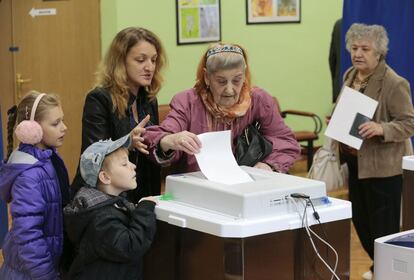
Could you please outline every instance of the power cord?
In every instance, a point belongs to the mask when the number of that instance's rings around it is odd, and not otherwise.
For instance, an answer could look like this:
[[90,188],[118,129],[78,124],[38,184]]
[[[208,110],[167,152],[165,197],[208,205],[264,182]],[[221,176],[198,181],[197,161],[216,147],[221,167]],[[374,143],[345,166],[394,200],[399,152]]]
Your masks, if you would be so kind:
[[[315,209],[314,205],[311,199],[309,198],[307,198],[307,205],[311,205],[311,206],[313,210],[313,214],[314,218],[318,221],[319,224],[322,229],[322,230],[324,237],[325,241],[326,241],[329,243],[328,235],[327,234],[324,226],[320,221],[320,217],[318,213]],[[327,245],[326,248],[326,253],[327,263],[329,260],[329,249],[330,249]]]
[[[311,229],[308,223],[307,211],[308,202],[311,198],[307,195],[299,193],[294,193],[287,197],[291,201],[292,201],[295,206],[297,212],[302,221],[302,225],[305,229],[310,241],[313,248],[317,256],[328,269],[332,274],[331,280],[335,277],[337,280],[341,279],[336,275],[336,271],[338,263],[338,255],[335,249],[327,242],[323,239]],[[335,256],[335,265],[333,270],[328,263],[323,259],[316,247],[311,234],[312,234],[325,244],[334,252]],[[301,199],[304,212],[303,216],[299,208],[296,199]],[[312,207],[314,211],[313,215],[315,219],[319,221],[319,215],[316,211],[314,207],[312,201],[311,203]]]
[[[320,221],[320,217],[318,213],[315,209],[314,205],[312,201],[308,195],[301,193],[293,193],[292,192],[291,197],[298,199],[302,199],[306,201],[308,206],[310,204],[313,210],[313,216],[317,221],[321,227],[324,235],[325,239],[328,240],[328,237],[325,228],[321,222]],[[304,213],[306,210],[306,206],[304,209]],[[303,225],[303,219],[302,221],[302,227]]]
[[[317,257],[320,259],[329,270],[332,274],[331,280],[335,277],[339,280],[339,278],[336,274],[336,272],[338,261],[338,255],[335,249],[328,243],[324,240],[310,228],[309,223],[308,225],[307,208],[308,204],[307,204],[305,199],[307,199],[308,198],[304,197],[303,196],[302,205],[304,208],[304,216],[302,217],[302,221],[305,221],[304,226],[310,241],[315,252]],[[335,256],[335,265],[333,271],[330,265],[324,260],[317,249],[312,237],[311,234],[315,236],[325,244],[334,252]],[[292,201],[293,201],[298,211],[299,216],[300,216],[300,212],[296,202],[294,198]]]

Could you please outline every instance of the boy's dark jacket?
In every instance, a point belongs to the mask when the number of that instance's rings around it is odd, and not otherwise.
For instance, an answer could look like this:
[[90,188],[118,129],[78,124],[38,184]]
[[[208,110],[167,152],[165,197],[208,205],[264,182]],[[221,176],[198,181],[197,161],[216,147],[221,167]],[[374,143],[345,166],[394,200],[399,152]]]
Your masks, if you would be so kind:
[[151,201],[142,201],[136,207],[121,197],[108,195],[94,188],[83,187],[79,191],[72,202],[64,208],[65,223],[68,236],[75,249],[74,258],[65,279],[142,279],[142,257],[151,245],[156,229],[156,220],[154,212],[155,203]]

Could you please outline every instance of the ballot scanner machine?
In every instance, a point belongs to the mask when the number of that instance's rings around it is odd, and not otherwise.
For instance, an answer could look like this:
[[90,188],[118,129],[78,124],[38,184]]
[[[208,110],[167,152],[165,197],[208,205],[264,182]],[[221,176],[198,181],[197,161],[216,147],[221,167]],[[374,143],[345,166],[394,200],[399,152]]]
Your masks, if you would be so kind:
[[375,259],[374,266],[374,274],[376,280],[410,280],[414,279],[414,229],[382,237],[375,240],[374,259]]
[[[311,199],[324,227],[318,226],[311,227],[321,234],[325,230],[331,243],[341,254],[338,273],[349,277],[349,251],[351,207],[350,202],[327,197],[324,182],[248,167],[241,167],[253,178],[252,182],[229,185],[212,182],[206,179],[201,172],[172,175],[167,177],[165,191],[171,200],[160,200],[155,210],[158,221],[158,231],[152,248],[146,258],[146,279],[192,279],[271,279],[269,275],[274,275],[275,279],[309,279],[317,273],[328,273],[315,263],[314,255],[302,227],[303,223],[295,207],[303,207],[307,202],[303,199],[297,199],[296,205],[288,198],[293,194],[300,194]],[[151,269],[151,262],[160,258],[169,263],[169,269],[158,270],[155,275]],[[309,225],[319,223],[310,213],[307,217]],[[326,254],[326,247],[323,247],[321,254]]]
[[414,229],[414,203],[411,202],[414,196],[414,156],[404,156],[402,161],[403,175],[402,198],[402,230],[409,230]]

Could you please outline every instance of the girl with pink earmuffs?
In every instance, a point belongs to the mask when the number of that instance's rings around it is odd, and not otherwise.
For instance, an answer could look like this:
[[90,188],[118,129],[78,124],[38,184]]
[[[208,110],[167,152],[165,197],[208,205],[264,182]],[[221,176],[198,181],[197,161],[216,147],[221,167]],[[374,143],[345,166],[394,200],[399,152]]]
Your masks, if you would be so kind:
[[[63,249],[64,232],[63,227],[63,208],[69,201],[69,184],[67,171],[63,161],[55,149],[62,145],[67,128],[63,121],[63,112],[59,99],[53,95],[30,91],[21,101],[19,105],[11,108],[8,112],[8,149],[6,161],[0,164],[0,198],[8,203],[12,218],[12,224],[3,244],[4,263],[0,269],[0,279],[60,279],[58,266]],[[18,148],[13,151],[13,130],[20,142]],[[13,128],[17,122],[17,128]]]

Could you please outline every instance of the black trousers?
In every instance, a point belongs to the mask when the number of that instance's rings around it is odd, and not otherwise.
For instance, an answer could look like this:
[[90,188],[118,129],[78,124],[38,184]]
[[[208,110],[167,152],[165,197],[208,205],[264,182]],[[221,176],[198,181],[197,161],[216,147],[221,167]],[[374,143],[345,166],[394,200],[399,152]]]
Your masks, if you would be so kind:
[[374,259],[374,239],[391,234],[396,233],[400,231],[400,213],[402,185],[402,175],[382,178],[378,178],[358,179],[358,166],[356,157],[350,156],[345,159],[348,165],[349,171],[349,197],[352,204],[352,219],[357,233],[363,247],[373,261]]

